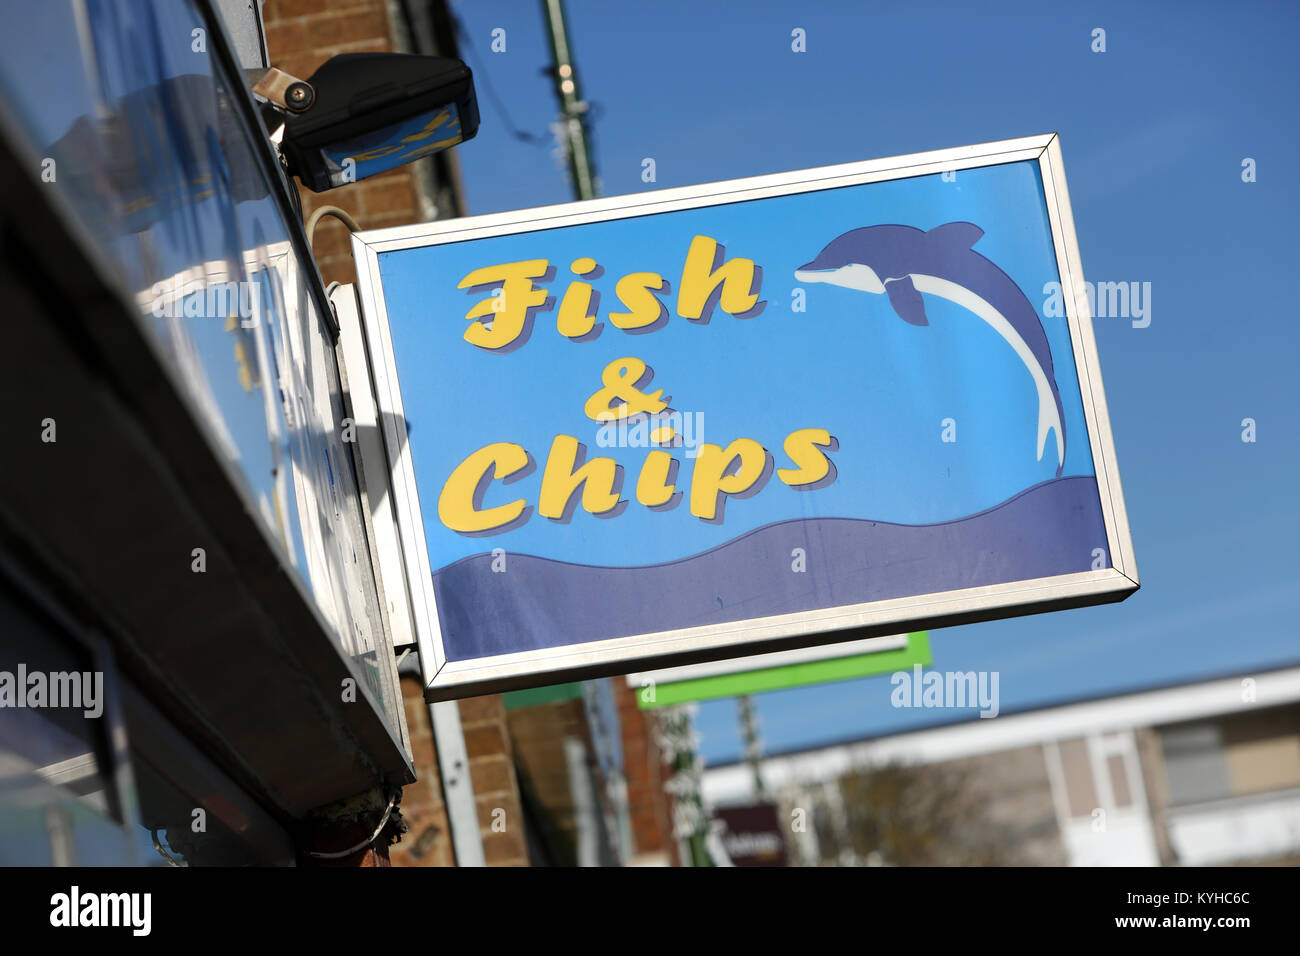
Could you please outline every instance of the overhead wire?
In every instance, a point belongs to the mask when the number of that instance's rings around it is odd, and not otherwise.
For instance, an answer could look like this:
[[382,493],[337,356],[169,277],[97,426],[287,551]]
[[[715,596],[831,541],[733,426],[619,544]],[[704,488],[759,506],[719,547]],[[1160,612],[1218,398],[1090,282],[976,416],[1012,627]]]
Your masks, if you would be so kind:
[[534,145],[544,146],[550,143],[550,137],[538,135],[521,129],[514,124],[506,107],[493,86],[488,72],[483,66],[472,40],[458,17],[452,15],[451,19],[458,43],[470,56],[474,72],[476,85],[481,87],[500,117],[503,127],[514,139]]

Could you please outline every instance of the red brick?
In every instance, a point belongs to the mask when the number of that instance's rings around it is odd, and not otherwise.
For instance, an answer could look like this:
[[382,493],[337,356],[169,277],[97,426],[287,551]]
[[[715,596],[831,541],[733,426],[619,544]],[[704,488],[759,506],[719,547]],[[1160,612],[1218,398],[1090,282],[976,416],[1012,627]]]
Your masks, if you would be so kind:
[[480,828],[485,835],[493,832],[493,824],[500,816],[494,816],[497,810],[504,810],[504,830],[498,832],[508,832],[523,825],[523,816],[519,800],[512,795],[507,796],[475,798]]
[[329,12],[323,15],[309,18],[304,22],[311,45],[318,48],[325,48],[363,42],[377,42],[390,45],[387,18],[382,8],[362,9],[349,12]]
[[481,757],[500,755],[505,755],[506,749],[500,726],[490,724],[474,727],[465,727],[463,731],[467,752],[471,759]]
[[416,190],[407,169],[397,171],[400,175],[388,175],[365,181],[362,185],[362,202],[365,214],[369,217],[388,213],[398,213],[413,221],[419,214]]
[[468,724],[489,720],[504,720],[505,714],[504,706],[500,695],[488,695],[483,697],[464,698],[459,701],[459,709],[462,722]]
[[303,20],[290,20],[266,26],[265,33],[268,52],[273,61],[286,55],[299,53],[308,50],[308,41]]
[[470,760],[471,777],[476,795],[485,795],[502,792],[514,792],[513,776],[510,768],[504,757],[494,757]]
[[525,843],[521,832],[493,833],[484,834],[483,843],[485,861],[489,866],[512,865],[526,865],[527,860]]
[[328,0],[268,0],[264,8],[264,20],[269,21],[273,20],[323,12],[328,8]]

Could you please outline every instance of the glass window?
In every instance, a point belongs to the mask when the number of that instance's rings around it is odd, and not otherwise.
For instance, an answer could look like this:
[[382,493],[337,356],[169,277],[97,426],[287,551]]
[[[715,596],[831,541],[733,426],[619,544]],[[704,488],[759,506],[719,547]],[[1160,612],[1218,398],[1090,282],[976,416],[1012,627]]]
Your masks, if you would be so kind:
[[107,697],[109,681],[100,660],[67,633],[66,629],[6,573],[7,560],[0,560],[0,690],[0,865],[120,865],[134,861],[125,825],[130,813],[110,750],[111,707]]
[[399,738],[401,703],[392,668],[371,665],[383,636],[349,444],[343,442],[344,407],[333,337],[311,289],[320,287],[313,265],[298,255],[284,205],[283,183],[263,166],[270,149],[260,125],[250,125],[231,92],[244,78],[227,76],[214,50],[219,42],[194,4],[177,0],[50,0],[25,8],[23,29],[0,31],[0,96],[13,113],[56,193],[82,225],[90,241],[114,264],[124,292],[134,299],[140,322],[152,333],[212,446],[230,465],[230,472],[272,539],[307,587],[338,642]]
[[1166,727],[1159,730],[1169,796],[1170,805],[1176,806],[1225,798],[1231,794],[1227,762],[1223,746],[1222,729],[1218,723],[1198,723]]

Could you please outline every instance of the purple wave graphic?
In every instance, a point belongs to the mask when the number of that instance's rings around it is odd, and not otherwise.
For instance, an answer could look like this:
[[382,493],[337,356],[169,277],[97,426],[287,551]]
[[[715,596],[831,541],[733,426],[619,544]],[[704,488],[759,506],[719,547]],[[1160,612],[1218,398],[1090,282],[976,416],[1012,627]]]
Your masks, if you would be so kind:
[[[1091,476],[1060,478],[1039,484],[982,513],[933,525],[903,525],[848,518],[793,519],[761,527],[706,552],[664,564],[636,567],[589,566],[509,553],[506,573],[492,573],[490,553],[467,557],[434,573],[434,585],[447,659],[460,660],[666,630],[854,604],[1091,570],[1094,548],[1107,548],[1096,480]],[[793,548],[805,549],[807,573],[791,572]]]

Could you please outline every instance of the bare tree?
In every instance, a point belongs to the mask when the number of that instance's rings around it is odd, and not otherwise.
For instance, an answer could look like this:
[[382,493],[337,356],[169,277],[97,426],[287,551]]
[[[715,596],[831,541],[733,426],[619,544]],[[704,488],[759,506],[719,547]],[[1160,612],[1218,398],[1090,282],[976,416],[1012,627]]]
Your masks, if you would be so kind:
[[814,819],[823,864],[867,862],[888,865],[1011,865],[1028,862],[1018,851],[1020,840],[1014,823],[998,820],[990,811],[994,796],[975,777],[970,768],[945,764],[913,765],[889,764],[876,767],[861,767],[844,774],[817,803]]

